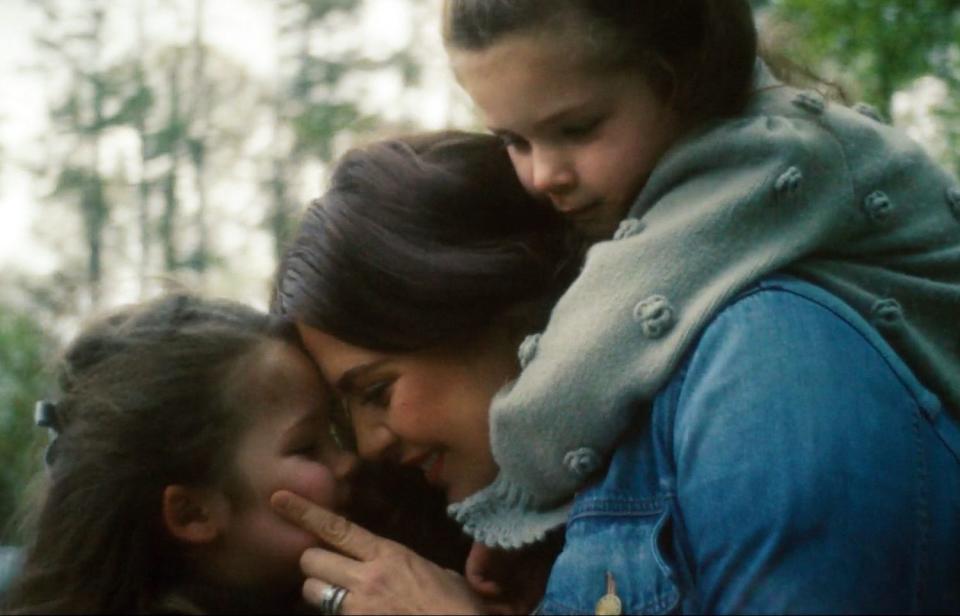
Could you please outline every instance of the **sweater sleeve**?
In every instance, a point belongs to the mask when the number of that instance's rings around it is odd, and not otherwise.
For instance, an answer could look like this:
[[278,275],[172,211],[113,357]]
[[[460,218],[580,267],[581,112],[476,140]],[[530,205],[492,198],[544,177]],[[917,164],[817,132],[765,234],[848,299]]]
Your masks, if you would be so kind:
[[492,485],[451,508],[451,512],[479,542],[510,547],[537,540],[557,516],[536,523],[536,516],[519,516],[520,510],[547,512],[568,500],[579,486],[601,468],[620,434],[661,387],[705,324],[738,290],[807,254],[863,231],[866,222],[853,203],[851,182],[842,147],[818,122],[815,113],[791,115],[758,115],[720,123],[674,147],[659,164],[614,239],[592,247],[579,277],[557,304],[545,330],[521,346],[521,375],[496,396],[491,409],[491,440],[500,475]]

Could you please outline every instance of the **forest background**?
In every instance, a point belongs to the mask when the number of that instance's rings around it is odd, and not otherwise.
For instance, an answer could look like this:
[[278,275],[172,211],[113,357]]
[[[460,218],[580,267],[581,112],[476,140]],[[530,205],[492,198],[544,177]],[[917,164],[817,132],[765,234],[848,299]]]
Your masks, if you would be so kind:
[[[0,0],[0,309],[0,545],[18,542],[14,513],[38,472],[47,434],[33,425],[33,402],[54,393],[51,373],[60,347],[86,320],[111,308],[173,289],[187,289],[266,306],[272,272],[304,206],[322,191],[328,165],[349,146],[396,133],[439,128],[483,129],[448,71],[439,36],[439,0]],[[957,174],[960,166],[960,0],[754,0],[763,35],[777,52],[843,88],[851,102],[865,101],[920,142]]]

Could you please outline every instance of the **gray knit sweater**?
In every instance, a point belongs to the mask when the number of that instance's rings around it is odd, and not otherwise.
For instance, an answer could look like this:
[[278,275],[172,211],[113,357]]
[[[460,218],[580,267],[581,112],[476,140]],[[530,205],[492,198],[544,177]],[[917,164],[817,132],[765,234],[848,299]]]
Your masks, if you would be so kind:
[[871,109],[830,104],[815,92],[801,92],[770,81],[762,83],[742,116],[711,124],[673,147],[657,166],[613,240],[599,243],[590,249],[582,273],[557,304],[543,333],[528,338],[520,348],[522,371],[518,379],[498,394],[491,408],[491,440],[500,474],[492,485],[450,508],[451,514],[481,543],[510,548],[539,540],[545,532],[565,522],[567,506],[576,490],[605,463],[619,435],[644,411],[707,323],[736,293],[774,271],[787,271],[832,291],[871,321],[924,382],[955,412],[960,410],[960,183],[932,161],[920,146],[898,131],[880,123]]

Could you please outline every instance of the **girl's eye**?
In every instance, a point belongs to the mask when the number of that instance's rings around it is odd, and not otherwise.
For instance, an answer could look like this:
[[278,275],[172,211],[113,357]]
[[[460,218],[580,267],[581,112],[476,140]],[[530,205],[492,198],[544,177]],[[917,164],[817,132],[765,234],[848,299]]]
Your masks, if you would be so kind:
[[504,147],[523,150],[529,146],[528,142],[520,136],[513,133],[503,132],[497,134],[497,135]]
[[560,131],[563,137],[570,139],[575,139],[584,138],[590,136],[601,123],[602,118],[596,118],[585,122],[577,123],[561,127]]

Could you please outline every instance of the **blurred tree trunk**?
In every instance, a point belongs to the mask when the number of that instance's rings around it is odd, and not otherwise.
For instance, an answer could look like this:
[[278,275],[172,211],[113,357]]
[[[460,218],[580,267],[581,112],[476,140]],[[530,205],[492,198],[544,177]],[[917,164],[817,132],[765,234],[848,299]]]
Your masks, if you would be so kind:
[[206,154],[207,150],[207,135],[209,131],[209,113],[210,95],[206,77],[206,59],[207,53],[204,41],[204,22],[205,0],[194,0],[194,34],[192,47],[193,65],[190,108],[185,121],[189,131],[187,142],[193,174],[195,195],[198,201],[195,222],[197,237],[197,244],[189,262],[191,267],[201,274],[207,270],[210,264],[211,255],[209,243]]
[[144,0],[138,0],[136,21],[137,37],[137,44],[134,73],[136,85],[136,95],[142,104],[137,105],[132,118],[132,124],[138,136],[139,160],[139,176],[137,180],[137,219],[139,252],[137,264],[137,276],[139,288],[139,297],[144,298],[147,290],[147,277],[150,265],[152,235],[151,231],[150,184],[148,177],[148,143],[147,122],[150,94],[146,79],[146,45]]
[[177,228],[179,204],[178,185],[184,127],[181,105],[180,72],[182,57],[180,50],[176,50],[168,69],[166,85],[168,90],[168,107],[166,124],[158,136],[155,154],[165,154],[168,159],[167,170],[162,180],[164,207],[161,215],[159,232],[164,259],[164,267],[167,272],[172,272],[178,269],[180,265],[178,246]]
[[89,171],[82,191],[81,204],[85,233],[89,251],[88,269],[91,300],[94,305],[99,304],[103,266],[103,234],[108,215],[108,205],[105,198],[104,183],[101,173],[101,136],[106,125],[104,109],[105,87],[104,76],[100,68],[100,61],[104,15],[104,7],[95,3],[90,10],[91,27],[89,34],[90,54],[87,65],[90,71],[87,75],[88,84],[91,89],[92,122],[84,132],[85,149],[89,152]]
[[[412,83],[419,75],[418,66],[407,49],[382,59],[372,59],[366,56],[362,36],[355,37],[355,44],[346,48],[322,45],[328,41],[335,40],[351,28],[359,28],[364,0],[276,0],[276,12],[279,67],[292,67],[291,73],[281,73],[273,100],[274,136],[267,183],[271,198],[270,209],[264,219],[264,227],[273,235],[276,258],[282,258],[287,244],[298,223],[297,216],[305,204],[298,200],[303,172],[309,162],[319,162],[325,166],[331,163],[338,153],[335,148],[346,137],[373,131],[384,123],[381,118],[363,110],[358,100],[345,92],[344,85],[362,75],[370,75],[385,69],[400,71],[406,84]],[[309,182],[319,188],[319,177]]]
[[[86,12],[69,15],[62,5],[49,0],[40,4],[48,23],[46,34],[36,40],[40,46],[53,54],[56,69],[67,70],[68,85],[64,100],[50,110],[52,124],[73,140],[74,145],[62,153],[63,159],[52,173],[55,177],[55,187],[51,197],[76,203],[79,210],[86,253],[85,281],[90,302],[95,307],[100,301],[103,266],[104,231],[109,217],[109,206],[105,192],[105,181],[101,173],[101,142],[104,132],[111,124],[105,110],[106,100],[112,89],[108,73],[102,65],[101,54],[105,10],[101,2],[92,0],[85,6]],[[78,28],[73,25],[77,20],[84,25]]]

